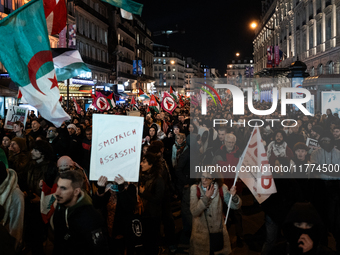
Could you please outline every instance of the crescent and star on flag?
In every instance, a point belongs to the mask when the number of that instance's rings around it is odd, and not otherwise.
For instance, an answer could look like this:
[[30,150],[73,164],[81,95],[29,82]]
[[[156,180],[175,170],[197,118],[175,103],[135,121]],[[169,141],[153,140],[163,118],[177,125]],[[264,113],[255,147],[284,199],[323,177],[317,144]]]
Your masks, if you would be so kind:
[[[41,66],[45,64],[45,63],[52,62],[53,64],[53,60],[51,51],[41,51],[37,53],[31,58],[31,59],[28,64],[28,68],[29,78],[32,85],[37,91],[46,96],[46,94],[42,92],[40,88],[38,86],[36,78],[36,75]],[[52,85],[50,89],[52,89],[56,86],[59,90],[58,84],[55,73],[53,78],[48,78],[52,83]]]

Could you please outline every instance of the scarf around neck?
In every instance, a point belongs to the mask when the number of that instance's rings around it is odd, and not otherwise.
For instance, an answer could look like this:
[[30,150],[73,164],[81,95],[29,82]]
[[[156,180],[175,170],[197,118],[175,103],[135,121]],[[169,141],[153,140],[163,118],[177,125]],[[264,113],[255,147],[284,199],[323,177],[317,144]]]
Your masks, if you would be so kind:
[[10,213],[9,209],[11,204],[13,191],[16,189],[17,185],[18,179],[17,175],[15,171],[11,169],[7,169],[7,177],[4,181],[0,186],[0,205],[2,205],[3,206],[5,210],[5,214],[3,220],[4,225],[5,225],[8,219]]
[[285,157],[286,155],[286,150],[287,144],[288,143],[284,142],[280,145],[276,144],[275,141],[272,141],[268,146],[267,156],[269,160],[272,151],[276,157]]

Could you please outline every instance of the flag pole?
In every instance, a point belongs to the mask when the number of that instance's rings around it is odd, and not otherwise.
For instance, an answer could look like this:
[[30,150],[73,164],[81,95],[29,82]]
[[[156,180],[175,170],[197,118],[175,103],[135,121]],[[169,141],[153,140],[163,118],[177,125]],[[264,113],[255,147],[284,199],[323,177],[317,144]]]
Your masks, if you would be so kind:
[[[235,186],[239,175],[240,168],[243,162],[243,160],[245,156],[247,149],[248,148],[252,137],[254,133],[256,128],[258,128],[257,125],[256,126],[253,130],[248,141],[247,145],[244,150],[240,158],[237,166],[236,169],[237,170],[236,173],[234,180],[233,186]],[[230,209],[231,203],[233,196],[234,195],[230,194],[229,202],[228,203],[228,207],[225,219],[225,226],[227,223],[228,217]],[[259,133],[259,130],[258,131]]]
[[[69,26],[68,19],[68,0],[66,0],[66,48],[68,48],[69,44],[69,37],[68,24]],[[67,110],[69,110],[69,87],[70,83],[69,79],[67,79]]]

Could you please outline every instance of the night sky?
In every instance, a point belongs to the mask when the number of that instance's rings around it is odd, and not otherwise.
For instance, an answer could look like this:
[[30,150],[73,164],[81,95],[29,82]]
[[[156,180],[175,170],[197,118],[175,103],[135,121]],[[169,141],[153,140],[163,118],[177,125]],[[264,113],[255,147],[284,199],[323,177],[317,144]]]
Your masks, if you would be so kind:
[[135,0],[138,2],[144,4],[142,15],[142,19],[146,21],[147,27],[153,32],[163,30],[176,30],[176,24],[178,29],[184,29],[186,34],[171,34],[168,39],[165,35],[154,37],[154,42],[163,45],[168,45],[182,54],[186,57],[191,57],[207,65],[211,68],[217,68],[223,76],[225,72],[228,61],[235,59],[236,52],[240,52],[240,58],[252,58],[252,42],[254,38],[254,31],[250,29],[250,23],[254,20],[260,20],[261,12],[261,0],[195,0]]

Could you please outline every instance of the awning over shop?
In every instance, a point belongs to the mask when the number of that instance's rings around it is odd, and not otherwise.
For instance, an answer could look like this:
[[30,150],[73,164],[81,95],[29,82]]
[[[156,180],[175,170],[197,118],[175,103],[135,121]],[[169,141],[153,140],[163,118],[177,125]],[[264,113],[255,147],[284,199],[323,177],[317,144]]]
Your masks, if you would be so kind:
[[340,74],[320,74],[322,75],[315,76],[311,76],[304,79],[302,86],[304,87],[328,85],[339,85],[340,87]]

